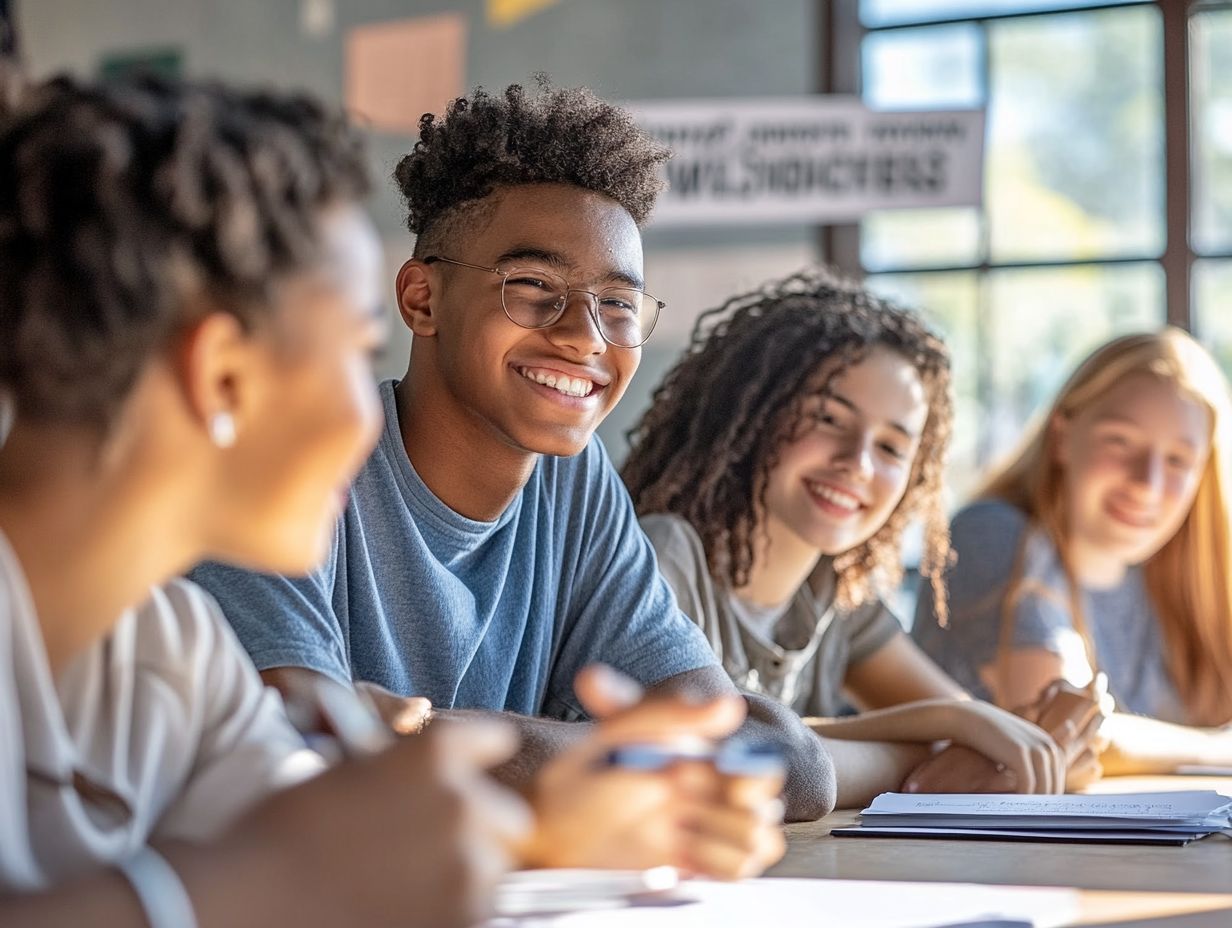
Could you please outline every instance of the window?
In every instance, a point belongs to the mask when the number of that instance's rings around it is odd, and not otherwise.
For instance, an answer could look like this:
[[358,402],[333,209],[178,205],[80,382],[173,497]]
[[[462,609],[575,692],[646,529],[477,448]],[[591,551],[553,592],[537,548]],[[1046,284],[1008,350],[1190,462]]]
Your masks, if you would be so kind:
[[[832,90],[858,90],[870,105],[886,109],[986,106],[985,193],[983,207],[880,212],[832,233],[835,256],[865,275],[870,287],[924,310],[946,335],[954,350],[957,422],[952,481],[960,497],[991,461],[1008,451],[1027,420],[1051,397],[1079,358],[1113,334],[1174,322],[1194,328],[1232,372],[1232,136],[1232,3],[1216,5],[1143,0],[836,0],[831,61],[836,63]],[[858,36],[858,62],[843,57],[838,43]],[[1168,152],[1189,149],[1188,163],[1169,171]],[[1185,209],[1169,208],[1179,190]],[[1187,105],[1191,114],[1191,137],[1185,138]]]

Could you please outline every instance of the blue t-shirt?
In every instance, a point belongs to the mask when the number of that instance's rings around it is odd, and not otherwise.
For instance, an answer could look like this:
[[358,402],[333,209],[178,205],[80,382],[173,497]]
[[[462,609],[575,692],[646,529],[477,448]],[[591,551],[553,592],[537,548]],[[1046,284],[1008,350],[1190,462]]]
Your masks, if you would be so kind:
[[[1022,549],[1022,583],[1011,616],[1014,625],[1008,644],[1011,648],[1043,648],[1060,656],[1067,676],[1074,684],[1085,685],[1092,672],[1081,636],[1074,628],[1064,570],[1055,547],[1040,529],[1029,530],[1026,514],[1002,500],[980,500],[956,514],[951,527],[955,564],[946,574],[950,611],[949,628],[939,627],[928,588],[922,585],[912,634],[919,646],[962,686],[979,698],[990,698],[979,669],[998,660],[1006,590]],[[1161,629],[1145,587],[1141,568],[1131,567],[1117,586],[1105,589],[1081,588],[1082,606],[1099,667],[1108,675],[1109,691],[1121,710],[1186,724],[1188,715],[1167,670]]]
[[522,491],[494,522],[465,519],[442,503],[417,476],[402,445],[392,381],[380,385],[386,420],[380,442],[356,479],[327,562],[308,578],[295,580],[212,564],[197,567],[191,577],[215,596],[258,668],[307,667],[343,682],[372,681],[400,694],[426,696],[437,706],[511,711],[571,719],[585,717],[573,694],[572,678],[585,664],[603,660],[648,686],[685,671],[717,664],[703,634],[680,610],[659,573],[653,550],[639,527],[630,500],[597,438],[575,457],[541,457]]

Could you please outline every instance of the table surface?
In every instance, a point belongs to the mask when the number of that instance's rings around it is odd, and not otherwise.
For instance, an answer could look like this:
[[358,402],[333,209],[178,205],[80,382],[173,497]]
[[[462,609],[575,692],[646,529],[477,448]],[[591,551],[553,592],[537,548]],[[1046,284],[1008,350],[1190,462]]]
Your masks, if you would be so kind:
[[[1171,926],[1189,928],[1232,928],[1232,839],[1218,834],[1182,847],[1127,846],[958,840],[830,837],[829,829],[856,821],[858,810],[840,810],[817,822],[787,826],[788,849],[785,857],[768,876],[897,881],[933,881],[1076,887],[1083,890],[1083,924],[1132,924],[1137,928]],[[1232,796],[1232,778],[1170,777],[1122,777],[1103,780],[1092,792],[1135,792],[1213,788]]]

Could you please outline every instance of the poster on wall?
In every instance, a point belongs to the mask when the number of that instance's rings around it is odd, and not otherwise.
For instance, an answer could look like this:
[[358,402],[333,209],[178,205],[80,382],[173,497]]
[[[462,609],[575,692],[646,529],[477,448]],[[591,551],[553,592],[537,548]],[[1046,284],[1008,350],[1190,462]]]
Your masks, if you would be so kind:
[[874,209],[980,205],[983,185],[984,110],[890,112],[868,109],[858,97],[818,96],[796,98],[658,101],[629,104],[640,125],[675,150],[665,169],[669,188],[661,198],[651,221],[654,226],[849,222]]

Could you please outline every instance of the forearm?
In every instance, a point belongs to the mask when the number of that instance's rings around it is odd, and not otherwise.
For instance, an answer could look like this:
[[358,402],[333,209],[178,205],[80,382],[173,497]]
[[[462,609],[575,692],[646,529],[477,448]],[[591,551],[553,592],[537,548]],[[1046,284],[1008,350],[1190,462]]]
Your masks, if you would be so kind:
[[498,719],[515,726],[519,737],[519,749],[512,758],[492,771],[494,778],[505,785],[527,796],[531,791],[533,781],[538,772],[549,760],[587,736],[594,726],[585,722],[566,722],[548,718],[523,716],[512,713],[486,710],[449,709],[435,711],[433,724],[456,722],[478,719]]
[[949,711],[957,700],[949,699],[932,699],[836,718],[805,718],[806,725],[817,734],[829,739],[918,743],[929,743],[954,737],[953,716]]
[[898,791],[910,772],[930,756],[927,745],[900,744],[860,741],[834,740],[826,742],[837,779],[837,808],[862,808],[880,793]]
[[1105,775],[1166,774],[1174,772],[1179,765],[1189,764],[1232,766],[1232,729],[1206,729],[1183,726],[1150,718],[1115,712],[1102,726],[1101,734],[1109,740],[1109,747],[1099,756]]

